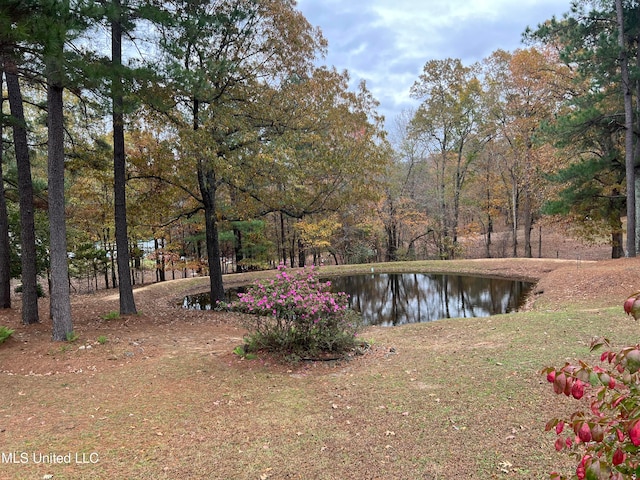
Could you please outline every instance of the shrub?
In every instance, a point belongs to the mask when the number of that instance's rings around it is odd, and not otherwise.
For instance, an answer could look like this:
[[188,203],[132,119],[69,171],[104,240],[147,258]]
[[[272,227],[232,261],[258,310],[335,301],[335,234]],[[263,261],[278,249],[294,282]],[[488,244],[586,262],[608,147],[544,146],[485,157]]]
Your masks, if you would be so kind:
[[239,300],[222,305],[234,311],[245,312],[246,326],[249,331],[246,341],[245,351],[265,350],[303,357],[315,356],[324,353],[343,353],[359,344],[357,334],[361,323],[358,315],[347,307],[348,296],[344,293],[333,293],[329,291],[331,283],[319,281],[316,270],[312,268],[291,275],[284,265],[279,265],[276,278],[266,282],[256,282],[244,293],[238,294]]
[[[40,298],[44,298],[45,294],[42,285],[39,283],[37,283],[36,286],[37,297]],[[17,293],[22,293],[23,291],[23,285],[20,284],[15,287],[14,291]]]
[[117,319],[121,316],[120,315],[118,311],[112,311],[102,316],[103,319],[106,320],[112,320]]
[[2,343],[11,336],[14,332],[14,330],[10,329],[9,328],[4,326],[0,326],[0,344]]
[[[612,351],[609,340],[602,338],[592,341],[591,350],[606,347],[600,358],[602,365],[591,365],[582,361],[575,365],[567,363],[560,369],[550,367],[542,370],[555,392],[579,400],[584,397],[583,405],[590,407],[577,410],[567,419],[554,418],[546,424],[546,431],[554,430],[557,436],[555,447],[558,451],[567,450],[579,460],[573,478],[590,480],[613,479],[619,480],[640,478],[640,344],[625,347],[618,351]],[[640,315],[640,293],[628,298],[624,305],[625,312],[637,319]],[[554,472],[550,478],[559,479],[565,478]]]

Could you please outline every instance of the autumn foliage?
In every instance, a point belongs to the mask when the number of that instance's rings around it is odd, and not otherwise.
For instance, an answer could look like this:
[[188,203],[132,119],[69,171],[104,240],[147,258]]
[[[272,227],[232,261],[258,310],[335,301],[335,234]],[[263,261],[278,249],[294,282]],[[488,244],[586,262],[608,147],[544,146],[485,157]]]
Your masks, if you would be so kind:
[[[557,437],[555,444],[556,450],[569,452],[579,460],[575,473],[571,478],[594,480],[613,479],[617,480],[638,478],[640,474],[640,344],[625,347],[618,351],[612,350],[608,340],[600,338],[592,341],[591,350],[606,347],[600,358],[601,365],[592,365],[581,361],[576,365],[568,363],[558,369],[552,367],[542,370],[555,393],[579,400],[584,399],[582,405],[589,408],[578,409],[567,419],[555,418],[546,423],[546,431],[555,430]],[[624,303],[625,312],[637,319],[640,315],[640,294],[633,294]],[[553,471],[550,478],[557,480],[566,478]]]

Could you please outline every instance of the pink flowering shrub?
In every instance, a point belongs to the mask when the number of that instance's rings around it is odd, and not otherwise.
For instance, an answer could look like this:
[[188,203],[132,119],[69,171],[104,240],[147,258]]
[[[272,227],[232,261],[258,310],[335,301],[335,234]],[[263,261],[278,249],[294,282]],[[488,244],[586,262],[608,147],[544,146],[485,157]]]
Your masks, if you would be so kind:
[[[592,350],[602,347],[607,348],[600,356],[601,365],[590,365],[584,361],[574,365],[568,363],[560,369],[549,368],[542,370],[555,393],[579,400],[584,397],[583,403],[584,408],[576,411],[567,419],[554,418],[546,424],[546,431],[556,430],[555,448],[559,451],[565,450],[576,456],[578,463],[573,478],[579,480],[640,479],[640,344],[613,351],[608,339],[596,339],[591,346]],[[640,294],[634,294],[624,302],[624,311],[638,320],[640,314]],[[557,480],[566,478],[554,472],[550,478]]]
[[312,356],[327,352],[340,353],[350,349],[358,344],[357,333],[360,326],[359,316],[348,307],[348,296],[343,292],[335,293],[329,292],[331,282],[322,282],[318,279],[316,270],[312,268],[291,275],[281,263],[276,278],[265,282],[256,282],[244,293],[238,295],[239,299],[225,305],[229,309],[249,314],[245,318],[249,333],[245,350],[269,350],[297,356]]

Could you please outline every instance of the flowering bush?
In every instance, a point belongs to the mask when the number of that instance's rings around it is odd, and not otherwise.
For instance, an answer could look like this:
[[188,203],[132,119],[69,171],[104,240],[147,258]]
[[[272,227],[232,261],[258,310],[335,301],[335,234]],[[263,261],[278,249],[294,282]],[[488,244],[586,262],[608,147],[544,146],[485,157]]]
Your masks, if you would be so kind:
[[[558,451],[567,450],[579,459],[575,474],[572,478],[592,480],[614,479],[619,480],[640,478],[640,344],[623,348],[617,352],[610,350],[611,346],[607,339],[596,339],[591,346],[592,350],[605,346],[606,350],[601,355],[601,366],[581,362],[577,365],[567,364],[560,369],[548,368],[542,370],[555,392],[579,400],[584,396],[588,401],[589,409],[575,411],[569,419],[551,419],[546,426],[547,431],[554,429],[557,436],[555,447]],[[640,292],[628,298],[624,304],[625,312],[637,319],[640,314]],[[565,478],[555,472],[550,475],[555,480]]]
[[225,305],[229,309],[249,314],[246,322],[249,333],[245,350],[266,350],[301,356],[311,356],[326,352],[340,353],[354,347],[358,343],[357,334],[360,324],[358,315],[348,308],[348,297],[344,292],[334,293],[329,291],[331,283],[319,281],[316,271],[312,268],[291,275],[281,263],[275,279],[262,283],[257,281],[244,293],[238,295],[239,299]]

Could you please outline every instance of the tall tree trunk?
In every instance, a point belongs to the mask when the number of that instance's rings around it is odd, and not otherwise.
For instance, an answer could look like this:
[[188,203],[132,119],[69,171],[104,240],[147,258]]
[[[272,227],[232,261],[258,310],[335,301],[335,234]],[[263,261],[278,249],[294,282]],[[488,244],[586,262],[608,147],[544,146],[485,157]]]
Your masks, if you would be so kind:
[[122,25],[121,21],[122,9],[120,0],[113,0],[114,16],[111,23],[112,43],[112,67],[113,71],[112,84],[114,163],[114,194],[115,228],[118,274],[120,315],[137,314],[133,292],[129,266],[129,256],[126,205],[126,166],[124,134],[124,106],[122,76]]
[[446,154],[444,151],[441,155],[441,164],[439,174],[439,207],[440,209],[439,216],[441,220],[441,233],[442,241],[440,242],[439,249],[440,259],[446,259],[449,252],[447,250],[447,246],[449,238],[448,220],[447,215],[447,208],[445,196],[445,188],[446,190],[445,177]]
[[22,323],[27,324],[39,323],[37,281],[37,269],[35,239],[35,227],[32,178],[22,97],[15,63],[10,58],[4,57],[4,65],[10,109],[12,117],[14,145],[18,174],[18,183],[20,210],[22,282]]
[[[3,142],[2,133],[4,125],[0,122],[0,309],[6,309],[11,308],[11,297],[10,282],[11,278],[10,265],[10,251],[9,228],[7,207],[4,189],[3,170],[2,164],[3,152]],[[2,64],[0,61],[0,92],[3,92],[3,71]],[[0,113],[4,102],[2,96],[0,96]]]
[[527,258],[532,258],[531,234],[533,227],[533,215],[531,201],[531,194],[529,191],[528,187],[524,190],[523,213],[524,245],[524,256]]
[[210,283],[210,298],[212,303],[224,300],[224,290],[222,276],[222,270],[220,262],[220,248],[219,243],[216,204],[217,185],[214,173],[200,161],[198,174],[201,194],[203,199],[205,216],[206,244],[207,249]]
[[636,227],[635,223],[636,207],[635,195],[634,140],[634,136],[633,125],[634,127],[632,88],[629,70],[629,63],[626,36],[624,28],[624,16],[622,0],[616,0],[615,4],[616,6],[617,20],[619,33],[618,38],[618,44],[620,51],[619,57],[621,72],[621,81],[623,92],[625,116],[625,162],[626,180],[627,220],[627,255],[630,257],[636,257]]
[[518,199],[517,182],[512,178],[512,213],[512,222],[513,244],[513,258],[517,257],[518,237]]
[[47,90],[48,124],[48,195],[50,230],[50,253],[51,287],[50,310],[53,323],[53,331],[52,336],[54,341],[64,341],[73,330],[71,312],[68,267],[65,214],[64,177],[64,138],[63,87],[53,79],[60,74],[60,65],[54,62],[48,65],[48,72],[49,84]]
[[[215,172],[207,162],[203,159],[199,158],[197,164],[197,172],[199,187],[204,207],[205,223],[206,248],[210,282],[210,300],[212,304],[217,301],[222,301],[225,299],[220,258],[221,256],[218,232],[217,213],[217,190],[218,186]],[[199,130],[199,109],[200,103],[198,99],[194,96],[192,109],[193,119],[193,131]]]

